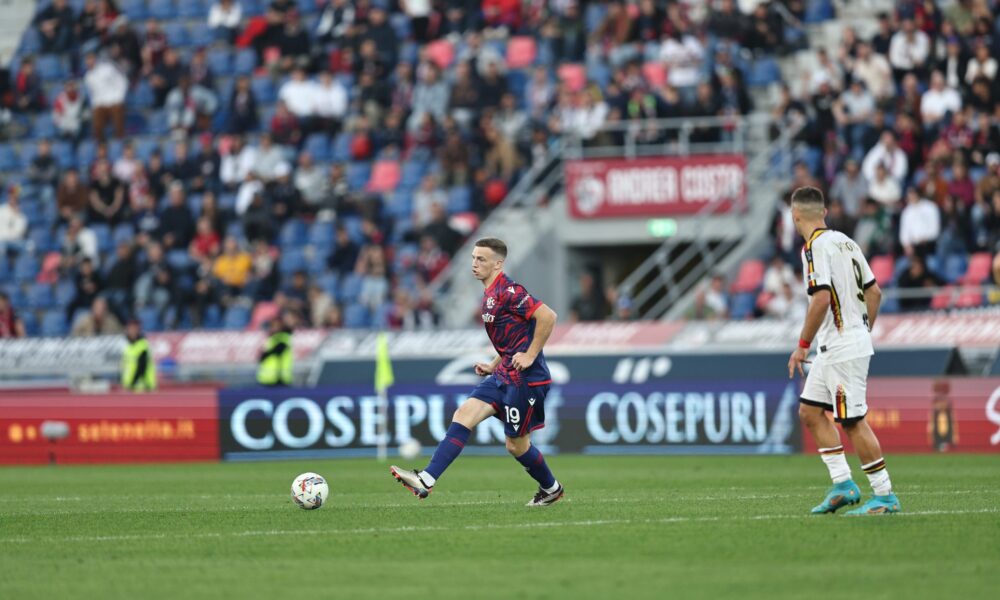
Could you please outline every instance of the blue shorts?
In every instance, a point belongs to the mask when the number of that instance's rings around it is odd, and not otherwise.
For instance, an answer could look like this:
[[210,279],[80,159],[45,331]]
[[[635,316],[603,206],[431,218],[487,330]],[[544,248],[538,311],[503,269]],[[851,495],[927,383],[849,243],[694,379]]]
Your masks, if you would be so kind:
[[505,436],[512,438],[520,437],[534,430],[544,427],[544,400],[550,388],[550,382],[534,383],[523,383],[519,385],[502,383],[490,374],[474,390],[470,396],[491,405],[496,412],[494,416],[504,422]]

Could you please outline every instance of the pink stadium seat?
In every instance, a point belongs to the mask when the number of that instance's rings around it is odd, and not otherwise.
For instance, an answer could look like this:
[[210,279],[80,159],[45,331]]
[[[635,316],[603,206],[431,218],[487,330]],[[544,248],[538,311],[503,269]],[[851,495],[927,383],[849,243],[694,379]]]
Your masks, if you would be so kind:
[[280,307],[275,302],[260,302],[254,307],[250,322],[247,328],[249,330],[260,330],[263,325],[278,316],[280,312]]
[[642,71],[644,77],[651,87],[655,88],[659,88],[666,82],[667,74],[665,66],[658,62],[648,62],[643,64]]
[[959,280],[960,284],[974,286],[981,285],[990,275],[992,264],[992,259],[990,253],[986,252],[982,252],[971,255],[966,274]]
[[741,265],[739,272],[734,282],[733,282],[731,291],[734,293],[754,292],[761,286],[763,279],[765,268],[763,261],[754,259],[744,261]]
[[577,91],[582,90],[586,83],[586,72],[584,66],[580,64],[572,63],[574,64],[564,64],[559,67],[557,73],[560,80],[565,83],[570,90]]
[[950,307],[954,293],[954,289],[951,285],[946,287],[934,295],[931,302],[931,308],[935,310],[944,310]]
[[983,306],[983,294],[975,287],[970,288],[962,288],[959,296],[955,303],[955,308],[973,308]]
[[444,69],[450,66],[454,58],[455,50],[453,45],[448,40],[437,40],[425,46],[427,55],[439,68]]
[[454,214],[449,220],[450,226],[463,234],[468,235],[475,231],[480,224],[478,214],[471,212]]
[[893,257],[889,255],[873,257],[870,263],[871,269],[878,284],[883,287],[887,286],[892,281],[894,274],[895,262]]
[[514,69],[522,69],[532,65],[536,59],[537,51],[537,47],[534,38],[526,36],[511,37],[508,43],[506,60],[509,68]]
[[401,171],[399,163],[394,160],[379,160],[374,163],[371,173],[370,179],[367,186],[368,191],[377,193],[393,191],[399,183],[401,175]]
[[756,307],[762,311],[765,310],[766,306],[773,300],[775,294],[765,291],[761,291],[757,298]]

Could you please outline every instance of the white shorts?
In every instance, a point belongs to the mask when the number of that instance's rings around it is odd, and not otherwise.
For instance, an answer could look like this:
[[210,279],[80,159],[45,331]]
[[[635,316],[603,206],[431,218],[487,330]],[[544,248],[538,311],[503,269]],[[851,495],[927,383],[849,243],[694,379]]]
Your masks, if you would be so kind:
[[868,372],[871,356],[834,363],[826,363],[821,360],[814,362],[808,374],[801,396],[801,403],[820,407],[832,412],[836,422],[854,421],[862,418],[869,412],[866,397]]

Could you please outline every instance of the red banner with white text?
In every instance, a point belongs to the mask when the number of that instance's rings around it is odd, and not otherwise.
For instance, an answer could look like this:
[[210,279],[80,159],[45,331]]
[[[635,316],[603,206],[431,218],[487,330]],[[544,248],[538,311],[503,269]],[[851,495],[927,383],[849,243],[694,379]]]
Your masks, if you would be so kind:
[[111,392],[100,394],[71,393],[64,390],[21,390],[0,393],[0,464],[27,464],[126,463],[219,460],[218,420],[216,387],[198,386],[147,393]]
[[[886,455],[905,453],[950,452],[1000,453],[1000,378],[871,378],[868,383],[868,397],[869,411],[866,420],[875,432]],[[805,452],[815,452],[816,445],[807,432],[803,432],[803,447]],[[846,436],[842,436],[846,445]]]
[[716,201],[720,201],[718,213],[744,209],[746,200],[746,162],[744,156],[733,154],[671,157],[566,161],[565,166],[566,187],[570,213],[573,217],[581,219],[625,217],[653,217],[694,214]]

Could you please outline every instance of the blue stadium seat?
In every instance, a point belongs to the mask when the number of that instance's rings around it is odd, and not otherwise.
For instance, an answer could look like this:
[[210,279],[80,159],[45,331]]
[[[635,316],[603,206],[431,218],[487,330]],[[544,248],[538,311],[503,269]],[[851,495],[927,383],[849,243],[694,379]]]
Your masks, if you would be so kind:
[[27,296],[28,302],[28,306],[33,309],[47,309],[52,308],[55,304],[55,300],[52,288],[49,284],[35,283],[29,286]]
[[[169,45],[175,48],[180,48],[188,45],[188,32],[187,28],[183,23],[177,22],[167,22],[164,27],[164,31],[167,37]],[[185,3],[190,0],[184,0]]]
[[202,327],[206,329],[219,329],[222,325],[222,314],[219,306],[214,304],[207,307],[204,316]]
[[189,27],[188,32],[188,40],[190,45],[194,47],[209,47],[215,42],[215,35],[206,22],[197,22]]
[[251,75],[256,67],[257,61],[257,57],[255,51],[252,49],[246,48],[241,50],[236,54],[233,67],[233,72],[240,75]]
[[14,147],[8,144],[0,144],[0,171],[9,171],[16,170],[20,163],[20,158]]
[[[51,233],[43,228],[30,227],[28,238],[33,245],[36,253],[41,255],[59,249],[59,240],[54,238]],[[44,217],[40,210],[37,217],[29,218],[29,223],[36,222],[40,222]],[[5,257],[0,256],[0,261],[6,262]]]
[[94,141],[89,139],[79,141],[76,152],[77,158],[77,163],[82,171],[89,168],[96,156],[96,146]]
[[166,256],[167,262],[175,271],[185,271],[193,267],[194,265],[193,259],[191,258],[186,250],[176,249],[168,252]]
[[316,249],[307,262],[307,270],[310,275],[315,277],[325,274],[327,270],[327,262],[328,250],[324,249]]
[[820,23],[835,18],[835,10],[831,0],[806,0],[806,8],[803,21],[808,24]]
[[426,174],[428,165],[427,161],[418,159],[411,159],[404,162],[401,169],[399,188],[416,188]]
[[244,18],[263,15],[269,3],[268,0],[241,0],[242,11]]
[[324,163],[331,161],[331,156],[329,138],[325,133],[313,133],[308,136],[304,149],[311,154],[315,162]]
[[333,225],[328,222],[318,221],[309,227],[308,238],[308,243],[321,250],[326,253],[331,249],[334,243],[335,235]]
[[67,69],[61,57],[57,55],[41,55],[36,58],[36,71],[43,82],[60,82],[67,77]]
[[30,166],[32,161],[37,154],[37,143],[35,142],[26,141],[21,145],[20,158],[20,165],[17,167],[21,169],[26,169]]
[[187,19],[204,18],[209,11],[210,5],[203,4],[202,0],[182,0],[178,2],[177,13],[179,17]]
[[264,76],[254,77],[251,81],[251,87],[259,105],[269,105],[275,103],[278,96],[278,92],[274,83],[270,76]]
[[[411,34],[410,20],[407,14],[400,13],[393,13],[389,20],[398,40],[405,40],[409,38]],[[312,0],[300,0],[299,5],[311,3]]]
[[33,281],[40,271],[40,262],[36,257],[26,253],[22,253],[15,262],[13,276],[15,282],[22,283]]
[[348,273],[340,282],[338,298],[344,302],[352,302],[356,300],[360,293],[362,282],[360,277],[353,273]]
[[64,337],[69,331],[66,320],[66,316],[64,312],[59,310],[50,310],[43,313],[39,335],[46,337]]
[[18,50],[18,54],[23,56],[37,54],[41,49],[41,38],[37,28],[28,26],[24,32]]
[[288,221],[284,224],[279,232],[279,246],[283,249],[291,249],[300,248],[305,245],[305,239],[307,231],[305,224],[300,220],[294,219]]
[[154,138],[140,138],[135,141],[135,148],[136,156],[145,163],[147,163],[154,152],[160,148],[158,139]]
[[324,273],[316,278],[316,284],[322,288],[325,292],[335,299],[339,298],[338,291],[339,291],[338,284],[338,274],[330,272],[332,273]]
[[338,135],[335,139],[332,146],[332,160],[336,162],[346,162],[350,160],[350,151],[351,135],[347,131]]
[[31,131],[32,137],[36,139],[53,139],[56,135],[56,129],[52,119],[51,113],[47,112],[43,112],[33,119]]
[[412,191],[401,187],[387,197],[383,205],[388,215],[394,218],[398,221],[407,221],[412,213]]
[[602,89],[606,88],[611,79],[611,70],[609,66],[600,62],[592,62],[587,64],[586,71],[588,80],[594,81],[600,85]]
[[61,307],[67,307],[72,301],[76,294],[75,284],[72,281],[64,280],[58,282],[55,288],[54,295],[56,306]]
[[737,294],[733,297],[731,305],[730,317],[735,320],[740,320],[750,318],[753,314],[754,307],[756,302],[756,294],[749,292]]
[[448,189],[447,206],[447,210],[449,214],[467,212],[471,210],[472,204],[471,192],[469,186],[456,186]]
[[356,161],[348,163],[346,169],[346,179],[349,187],[353,190],[363,190],[370,177],[372,167],[370,162]]
[[308,266],[304,252],[300,249],[290,249],[283,252],[278,263],[280,273],[283,275],[289,275],[299,271],[306,271]]
[[143,330],[147,332],[155,332],[161,329],[159,310],[154,307],[145,307],[139,309],[136,315],[140,323]]
[[19,313],[18,314],[24,326],[26,335],[29,336],[37,336],[39,328],[36,316],[34,311],[26,310]]
[[109,225],[102,223],[93,223],[88,226],[93,232],[97,239],[99,249],[102,253],[107,252],[113,249],[113,240],[110,227]]
[[250,321],[250,311],[246,307],[235,305],[229,307],[226,311],[223,320],[223,327],[226,329],[242,329],[246,328]]
[[968,267],[968,261],[966,256],[959,254],[951,254],[946,257],[944,264],[940,266],[943,278],[949,283],[953,283],[959,280],[965,274]]
[[52,154],[62,169],[66,169],[71,168],[76,166],[76,157],[73,146],[70,142],[63,140],[56,140],[52,145]]
[[162,21],[172,20],[178,16],[178,12],[174,4],[173,0],[149,0],[148,5],[148,15]]
[[[233,74],[232,61],[232,53],[226,48],[213,48],[207,52],[207,62],[209,67],[216,76],[230,76]],[[228,95],[220,97],[223,101],[228,100]]]
[[155,100],[152,90],[146,80],[140,80],[131,90],[128,95],[126,103],[128,107],[141,109],[152,108]]
[[364,306],[357,304],[351,304],[346,306],[344,313],[344,324],[345,328],[355,328],[359,329],[368,327],[370,322],[370,316],[368,310]]
[[781,79],[781,72],[777,62],[773,58],[767,57],[761,57],[753,62],[747,76],[747,85],[753,87],[764,86],[779,82]]
[[145,0],[125,0],[119,4],[123,13],[133,22],[142,21],[146,19],[148,15]]

